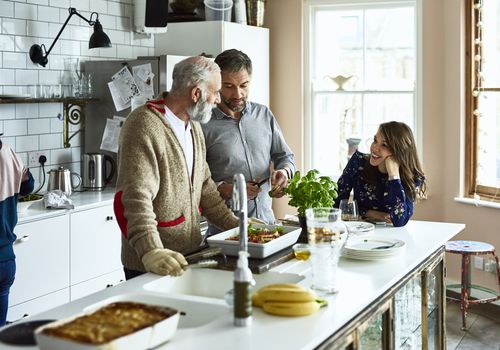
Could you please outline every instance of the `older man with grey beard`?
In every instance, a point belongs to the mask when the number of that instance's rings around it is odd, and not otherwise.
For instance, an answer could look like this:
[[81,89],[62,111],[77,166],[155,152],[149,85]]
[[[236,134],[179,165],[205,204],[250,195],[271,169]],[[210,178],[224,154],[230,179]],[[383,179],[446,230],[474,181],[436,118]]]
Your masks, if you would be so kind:
[[183,255],[198,248],[202,240],[199,224],[201,213],[224,230],[238,226],[238,221],[219,194],[206,161],[206,150],[202,131],[199,122],[204,123],[210,119],[212,109],[220,100],[219,91],[221,87],[220,70],[213,60],[199,56],[186,58],[174,67],[172,88],[169,93],[163,93],[160,98],[134,110],[127,118],[121,130],[118,158],[119,164],[117,185],[114,203],[115,214],[122,233],[122,261],[127,280],[148,271],[162,275],[180,275],[187,263]]

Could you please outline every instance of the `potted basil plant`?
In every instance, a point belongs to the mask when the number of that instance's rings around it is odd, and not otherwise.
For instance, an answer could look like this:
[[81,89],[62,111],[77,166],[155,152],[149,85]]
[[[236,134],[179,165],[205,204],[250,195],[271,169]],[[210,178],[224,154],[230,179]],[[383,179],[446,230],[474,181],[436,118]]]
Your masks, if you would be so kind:
[[288,185],[285,189],[285,193],[290,197],[288,204],[297,208],[299,221],[303,230],[299,238],[299,242],[307,242],[307,229],[305,215],[305,210],[309,208],[328,207],[332,208],[337,197],[337,183],[327,176],[319,176],[319,170],[313,169],[306,173],[303,177],[299,171],[296,172],[293,177],[288,183]]

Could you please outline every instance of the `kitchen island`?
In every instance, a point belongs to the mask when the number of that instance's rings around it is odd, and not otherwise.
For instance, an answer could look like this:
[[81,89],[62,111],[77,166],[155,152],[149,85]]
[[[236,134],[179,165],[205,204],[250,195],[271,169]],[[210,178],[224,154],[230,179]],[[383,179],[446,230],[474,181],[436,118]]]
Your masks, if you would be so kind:
[[[418,221],[411,221],[404,227],[376,227],[375,234],[402,240],[406,243],[406,249],[396,258],[376,261],[361,261],[342,258],[339,263],[338,278],[340,282],[340,292],[326,298],[330,305],[312,316],[291,318],[271,316],[254,307],[252,327],[238,328],[233,326],[232,309],[225,305],[223,298],[216,298],[200,295],[183,295],[161,288],[177,281],[172,277],[163,277],[147,274],[34,316],[29,319],[59,319],[80,313],[86,308],[110,298],[118,298],[126,294],[131,295],[144,294],[172,301],[172,306],[176,307],[175,300],[182,304],[197,303],[212,304],[220,309],[212,315],[196,315],[197,309],[203,314],[203,308],[194,308],[192,317],[207,320],[202,324],[198,324],[194,327],[180,327],[173,338],[158,349],[186,349],[203,348],[230,349],[285,349],[343,348],[350,344],[360,344],[365,330],[382,329],[374,340],[382,348],[389,348],[389,344],[396,344],[398,349],[403,343],[400,329],[390,330],[390,323],[403,320],[404,315],[397,315],[398,301],[420,293],[423,297],[415,302],[416,312],[422,314],[421,326],[411,331],[418,335],[408,336],[406,341],[419,343],[419,339],[426,341],[429,336],[439,349],[444,345],[444,329],[435,325],[444,321],[444,289],[442,283],[444,244],[462,230],[466,225],[458,224]],[[297,276],[300,285],[310,287],[310,267],[308,262],[291,260],[259,276]],[[231,272],[216,271],[225,276],[225,280],[213,278],[211,284],[220,288],[228,289],[232,288]],[[1,349],[36,349],[36,347],[9,347],[2,344]],[[431,314],[431,306],[435,308],[436,315],[430,323],[426,316]],[[433,338],[427,331],[432,328],[437,330]],[[409,293],[419,287],[417,294]],[[212,272],[199,270],[199,274]],[[411,284],[411,289],[405,287]]]

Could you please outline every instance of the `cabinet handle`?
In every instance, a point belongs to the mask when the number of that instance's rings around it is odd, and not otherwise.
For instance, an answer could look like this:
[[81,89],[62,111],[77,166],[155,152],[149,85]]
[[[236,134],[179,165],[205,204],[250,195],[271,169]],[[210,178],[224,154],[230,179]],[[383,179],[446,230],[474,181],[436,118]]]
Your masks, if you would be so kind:
[[107,288],[113,287],[113,284],[107,284],[106,287]]
[[114,217],[113,219],[113,216],[106,216],[106,221],[113,221]]
[[6,325],[9,324],[11,324],[22,320],[30,316],[28,315],[30,314],[24,314],[24,315],[19,318],[19,319],[12,321],[6,321]]
[[14,241],[14,244],[18,244],[28,241],[30,237],[28,236],[30,235],[24,235],[23,237],[19,238]]

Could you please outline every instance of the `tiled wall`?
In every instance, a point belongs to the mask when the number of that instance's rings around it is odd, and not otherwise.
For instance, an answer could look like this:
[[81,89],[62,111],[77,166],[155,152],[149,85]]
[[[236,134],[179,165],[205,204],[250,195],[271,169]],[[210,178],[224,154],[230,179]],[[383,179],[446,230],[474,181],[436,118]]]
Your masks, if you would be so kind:
[[[0,0],[0,94],[17,94],[30,93],[36,84],[51,85],[68,83],[68,73],[65,69],[65,62],[72,58],[79,58],[81,62],[88,60],[126,59],[154,54],[154,38],[134,33],[132,29],[133,0]],[[71,140],[71,148],[63,148],[62,103],[34,103],[32,104],[0,104],[0,132],[5,133],[1,140],[10,145],[28,164],[28,153],[34,151],[42,151],[49,159],[45,165],[45,171],[62,166],[80,173],[81,142],[80,133]],[[28,53],[32,44],[50,46],[69,14],[68,9],[71,6],[88,19],[93,11],[98,13],[105,32],[111,38],[112,48],[88,50],[88,42],[93,29],[84,21],[74,15],[48,57],[48,63],[45,68],[32,63]],[[41,168],[30,168],[39,186],[42,173]],[[72,130],[77,130],[76,125]]]

